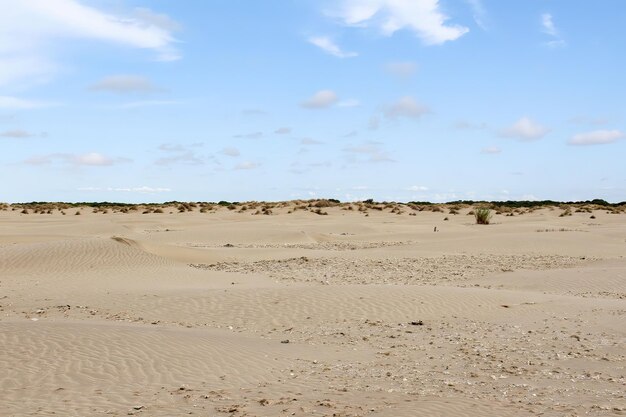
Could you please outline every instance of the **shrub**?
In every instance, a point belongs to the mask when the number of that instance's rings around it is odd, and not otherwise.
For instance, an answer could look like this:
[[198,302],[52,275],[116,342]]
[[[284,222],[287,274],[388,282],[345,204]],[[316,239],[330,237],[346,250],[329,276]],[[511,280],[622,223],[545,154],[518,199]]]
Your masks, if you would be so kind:
[[486,225],[490,223],[490,220],[492,216],[491,210],[489,208],[483,207],[479,207],[481,208],[476,208],[474,211],[474,215],[476,220],[476,224],[484,224]]

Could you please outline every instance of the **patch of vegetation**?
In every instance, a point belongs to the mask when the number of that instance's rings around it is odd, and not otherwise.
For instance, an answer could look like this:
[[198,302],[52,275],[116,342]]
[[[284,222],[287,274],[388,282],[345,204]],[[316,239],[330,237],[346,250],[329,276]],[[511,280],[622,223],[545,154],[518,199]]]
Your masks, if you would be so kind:
[[491,210],[487,207],[479,207],[474,210],[474,215],[476,220],[476,224],[488,225],[492,216],[492,214]]

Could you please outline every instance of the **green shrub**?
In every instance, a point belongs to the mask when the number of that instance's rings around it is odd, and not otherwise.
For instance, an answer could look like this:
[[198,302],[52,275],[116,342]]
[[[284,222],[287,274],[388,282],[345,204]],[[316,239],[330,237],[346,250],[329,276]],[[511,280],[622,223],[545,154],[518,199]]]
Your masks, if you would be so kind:
[[476,224],[484,224],[486,225],[490,223],[490,220],[492,216],[491,210],[489,208],[483,207],[479,207],[481,208],[476,208],[474,211],[474,215],[476,220]]

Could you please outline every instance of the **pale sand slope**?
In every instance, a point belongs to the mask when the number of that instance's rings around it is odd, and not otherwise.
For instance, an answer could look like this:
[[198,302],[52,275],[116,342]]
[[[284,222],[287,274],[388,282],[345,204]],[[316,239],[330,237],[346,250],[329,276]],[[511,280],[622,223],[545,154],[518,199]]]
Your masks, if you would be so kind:
[[221,210],[217,213],[93,214],[86,208],[81,216],[0,213],[0,415],[134,415],[331,416],[626,416],[626,216],[596,212],[593,221],[584,212],[561,218],[549,209],[514,217],[496,216],[491,226],[476,226],[471,216],[421,212],[414,216],[372,212],[368,215],[328,208],[329,216],[275,210],[273,216],[253,216]]

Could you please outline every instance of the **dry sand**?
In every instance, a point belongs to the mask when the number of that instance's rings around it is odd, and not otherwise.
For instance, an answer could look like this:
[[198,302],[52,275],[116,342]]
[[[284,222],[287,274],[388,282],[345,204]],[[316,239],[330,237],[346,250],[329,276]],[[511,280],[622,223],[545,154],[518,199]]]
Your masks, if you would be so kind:
[[495,216],[490,226],[476,226],[465,208],[459,215],[425,212],[413,215],[371,211],[367,214],[328,207],[328,216],[276,208],[271,216],[258,216],[221,209],[211,213],[93,213],[86,207],[80,216],[26,214],[0,210],[0,416],[196,415],[214,416],[626,416],[626,215],[599,211],[559,217],[559,211],[544,209],[518,216]]

